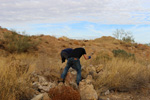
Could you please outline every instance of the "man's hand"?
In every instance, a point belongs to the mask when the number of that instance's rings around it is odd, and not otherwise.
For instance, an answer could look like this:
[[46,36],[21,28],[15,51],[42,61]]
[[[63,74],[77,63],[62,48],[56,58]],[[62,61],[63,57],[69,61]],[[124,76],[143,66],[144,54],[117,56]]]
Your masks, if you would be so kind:
[[91,56],[88,56],[88,59],[91,59]]

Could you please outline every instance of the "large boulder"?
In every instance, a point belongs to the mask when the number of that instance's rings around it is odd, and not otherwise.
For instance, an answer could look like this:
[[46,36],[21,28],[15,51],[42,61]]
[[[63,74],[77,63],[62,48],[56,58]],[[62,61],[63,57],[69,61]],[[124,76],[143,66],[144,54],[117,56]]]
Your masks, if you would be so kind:
[[71,69],[67,74],[65,80],[65,84],[66,86],[70,86],[74,88],[76,90],[78,90],[78,87],[76,82],[77,72],[75,70]]
[[94,66],[90,66],[84,67],[83,65],[82,70],[82,78],[84,79],[89,75],[95,75],[96,74],[96,70]]
[[76,81],[76,75],[72,74],[74,73],[68,72],[65,79],[65,83],[68,84],[75,83]]
[[95,91],[93,84],[92,83],[93,79],[92,81],[92,77],[90,74],[86,79],[81,81],[79,85],[79,90],[81,98],[81,100],[97,100],[98,98],[98,96],[96,90]]
[[32,99],[30,100],[52,100],[48,95],[47,93],[44,93],[40,94],[36,96]]
[[43,98],[43,94],[40,94],[36,96],[32,99],[30,100],[41,100]]

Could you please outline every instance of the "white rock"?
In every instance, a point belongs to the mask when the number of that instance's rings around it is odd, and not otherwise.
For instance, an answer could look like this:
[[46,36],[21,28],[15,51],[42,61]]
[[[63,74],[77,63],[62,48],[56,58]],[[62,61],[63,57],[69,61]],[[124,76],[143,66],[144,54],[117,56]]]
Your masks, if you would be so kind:
[[110,100],[108,97],[107,100]]
[[48,82],[44,82],[43,81],[42,86],[48,86]]
[[54,88],[56,85],[56,83],[53,83],[49,82],[48,85],[50,88]]
[[97,93],[92,84],[89,85],[88,83],[87,85],[85,81],[81,81],[79,86],[79,90],[81,98],[81,100],[97,100],[98,98],[98,97]]
[[93,80],[91,75],[88,75],[85,81],[87,85],[88,84],[92,84],[92,80]]
[[41,86],[40,84],[39,88],[42,92],[43,89],[44,92],[48,92],[50,89],[50,87],[46,86]]
[[32,99],[30,100],[42,100],[43,96],[43,94],[40,94],[36,96]]
[[110,93],[110,91],[108,89],[105,93],[105,95],[109,95]]
[[42,76],[38,76],[39,78],[39,82],[42,83],[47,82],[45,78]]
[[40,85],[38,82],[34,82],[33,84],[32,82],[32,86],[36,91]]

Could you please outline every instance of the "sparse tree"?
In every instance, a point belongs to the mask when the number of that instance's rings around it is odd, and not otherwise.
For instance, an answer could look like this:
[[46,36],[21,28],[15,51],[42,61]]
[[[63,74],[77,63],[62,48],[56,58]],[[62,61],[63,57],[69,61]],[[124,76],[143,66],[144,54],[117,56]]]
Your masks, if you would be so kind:
[[145,45],[150,46],[150,43],[146,43]]
[[125,42],[134,42],[134,39],[132,33],[124,30],[122,29],[117,29],[113,32],[113,36],[117,39],[121,40]]

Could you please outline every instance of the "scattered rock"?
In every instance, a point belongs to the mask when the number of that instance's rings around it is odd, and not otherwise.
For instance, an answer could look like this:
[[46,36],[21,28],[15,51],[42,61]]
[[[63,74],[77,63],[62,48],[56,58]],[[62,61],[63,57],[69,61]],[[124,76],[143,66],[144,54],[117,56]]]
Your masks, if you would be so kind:
[[107,100],[110,100],[108,97]]
[[50,89],[50,87],[45,86],[41,86],[40,84],[39,88],[41,91],[42,92],[48,92]]
[[39,82],[39,78],[37,74],[35,72],[35,71],[31,73],[30,80],[34,83],[35,82]]
[[[41,75],[36,75],[36,77],[38,76],[38,82],[34,82],[33,85],[33,87],[38,93],[35,94],[39,94],[34,98],[31,100],[52,100],[50,99],[55,100],[81,100],[79,99],[84,100],[97,100],[98,98],[98,96],[96,92],[92,83],[93,81],[93,76],[88,74],[87,72],[87,76],[85,80],[84,78],[82,82],[81,80],[79,87],[77,86],[76,82],[76,78],[77,74],[75,70],[71,69],[73,70],[69,71],[65,79],[65,84],[63,83],[62,82],[57,85],[57,83],[48,82],[44,77],[40,76]],[[48,98],[42,95],[44,94],[45,96],[44,92],[45,93],[48,92],[49,98]],[[91,67],[91,69],[94,73],[96,73],[96,71],[94,67]],[[88,71],[90,70],[90,68],[85,69]],[[42,99],[45,98],[47,99]]]
[[32,88],[36,90],[38,90],[38,89],[40,85],[38,82],[34,82],[33,84],[32,82]]
[[108,89],[105,93],[105,95],[109,95],[110,93],[110,91]]
[[101,63],[100,65],[96,67],[96,72],[98,73],[103,70],[103,66],[104,67]]
[[44,93],[40,94],[36,96],[32,99],[30,100],[52,100],[48,95],[47,93]]
[[40,85],[44,86],[48,86],[48,82],[44,82]]
[[59,86],[63,86],[64,85],[63,82],[61,82],[57,85]]
[[43,94],[40,94],[36,96],[32,99],[30,100],[42,100],[43,98]]
[[48,93],[44,93],[43,96],[43,100],[52,100],[48,95]]
[[102,100],[104,99],[98,98],[98,100]]
[[76,76],[74,75],[70,72],[68,72],[65,79],[65,84],[69,84],[68,85],[71,83],[75,83],[76,82],[75,79],[76,81]]
[[39,83],[43,83],[48,81],[42,76],[38,76],[39,78]]
[[89,74],[93,76],[96,72],[96,71],[95,67],[91,66],[87,66],[89,67],[83,67],[82,70],[82,78],[84,78],[85,79]]
[[88,84],[92,84],[92,80],[93,80],[91,75],[88,75],[86,79],[85,80],[86,83]]
[[68,85],[74,88],[72,89],[78,90],[78,85],[75,83],[71,83]]

